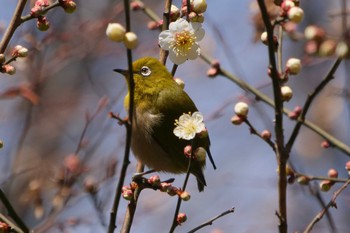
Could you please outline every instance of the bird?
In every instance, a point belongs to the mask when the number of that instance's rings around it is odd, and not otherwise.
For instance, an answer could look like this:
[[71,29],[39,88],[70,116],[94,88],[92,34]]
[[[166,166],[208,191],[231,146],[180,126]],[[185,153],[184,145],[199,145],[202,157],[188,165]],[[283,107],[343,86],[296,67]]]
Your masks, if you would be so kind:
[[[155,58],[151,57],[143,57],[133,62],[132,66],[132,70],[134,82],[134,106],[132,124],[132,131],[131,148],[136,158],[150,169],[161,172],[177,174],[186,173],[188,168],[189,160],[184,154],[184,148],[188,145],[192,145],[192,152],[199,148],[204,148],[214,168],[216,167],[210,151],[210,141],[208,133],[203,134],[203,136],[194,138],[192,143],[185,139],[181,139],[174,134],[175,122],[181,115],[191,113],[197,112],[198,110],[192,99],[174,79],[165,66]],[[200,160],[193,159],[191,162],[190,173],[196,177],[198,189],[201,193],[204,189],[206,182],[203,171],[206,163],[205,159]],[[128,92],[124,99],[124,108],[129,111],[130,92],[129,79],[129,71],[124,69],[115,69],[114,71],[120,73],[125,77],[128,84]]]

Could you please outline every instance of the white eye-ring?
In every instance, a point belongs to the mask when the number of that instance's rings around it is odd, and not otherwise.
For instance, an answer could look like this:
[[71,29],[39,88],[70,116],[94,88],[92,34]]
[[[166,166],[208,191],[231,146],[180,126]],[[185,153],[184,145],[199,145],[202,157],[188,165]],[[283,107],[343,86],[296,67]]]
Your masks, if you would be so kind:
[[141,75],[144,76],[148,76],[152,73],[150,68],[146,66],[143,66],[140,70]]

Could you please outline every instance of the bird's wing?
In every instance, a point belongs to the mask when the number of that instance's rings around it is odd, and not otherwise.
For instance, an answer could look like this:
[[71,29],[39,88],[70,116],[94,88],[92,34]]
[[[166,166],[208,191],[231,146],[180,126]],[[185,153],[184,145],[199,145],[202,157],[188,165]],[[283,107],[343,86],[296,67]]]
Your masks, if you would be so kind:
[[[163,115],[161,122],[157,125],[155,127],[152,134],[153,137],[163,149],[165,151],[171,156],[173,161],[183,170],[187,170],[188,159],[184,155],[184,147],[192,143],[187,140],[180,139],[174,135],[173,131],[175,127],[175,120],[179,118],[182,114],[186,113],[198,111],[195,105],[189,96],[180,87],[176,86],[172,86],[162,90],[157,97],[154,108],[158,111]],[[197,145],[206,149],[210,158],[213,163],[209,149],[210,142],[208,137],[202,138],[204,139],[199,139]],[[204,164],[198,164],[201,168]]]

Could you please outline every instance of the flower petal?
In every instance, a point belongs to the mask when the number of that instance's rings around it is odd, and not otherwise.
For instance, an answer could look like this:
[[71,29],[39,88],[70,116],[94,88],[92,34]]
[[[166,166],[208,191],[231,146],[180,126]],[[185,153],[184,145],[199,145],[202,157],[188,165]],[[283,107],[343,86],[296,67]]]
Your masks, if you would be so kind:
[[177,56],[173,50],[170,50],[169,53],[169,57],[172,62],[177,65],[179,65],[183,63],[187,60],[187,57],[185,56],[180,55],[179,53]]

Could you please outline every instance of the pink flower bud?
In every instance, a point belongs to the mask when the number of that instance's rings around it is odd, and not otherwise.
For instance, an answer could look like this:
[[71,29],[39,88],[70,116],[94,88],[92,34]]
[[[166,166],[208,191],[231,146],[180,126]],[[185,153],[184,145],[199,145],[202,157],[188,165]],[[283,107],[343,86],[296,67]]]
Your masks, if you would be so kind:
[[329,177],[332,178],[338,178],[338,174],[337,170],[333,169],[329,169],[328,174]]
[[159,186],[160,184],[160,179],[159,175],[155,175],[151,176],[148,180],[148,183],[152,185],[153,186]]
[[158,30],[160,25],[159,24],[158,22],[154,21],[150,21],[149,23],[148,21],[147,27],[148,29],[153,30]]
[[235,125],[240,125],[243,121],[244,123],[245,118],[243,117],[237,116],[239,115],[234,115],[231,119],[231,123]]
[[10,75],[14,75],[16,72],[16,70],[14,66],[8,64],[3,66],[2,67],[2,68],[5,74],[6,73]]
[[207,76],[210,77],[215,77],[219,74],[219,70],[216,68],[211,67],[207,72]]
[[326,140],[324,140],[323,142],[322,140],[321,147],[326,149],[330,147],[330,143]]
[[270,140],[272,135],[271,136],[271,132],[267,130],[263,130],[265,131],[262,131],[261,136],[264,140]]
[[177,217],[177,221],[178,225],[180,225],[186,221],[187,219],[187,217],[185,213],[179,213]]
[[41,31],[47,31],[49,29],[50,25],[50,24],[46,18],[47,17],[42,16],[44,17],[39,17],[37,21],[37,28]]
[[350,161],[348,161],[345,166],[345,169],[350,172]]
[[161,184],[160,182],[160,186],[159,190],[162,192],[167,192],[168,190],[172,185],[169,183],[162,182]]
[[144,3],[137,1],[132,1],[130,4],[130,8],[135,11],[138,10],[143,9],[144,7]]
[[133,197],[133,191],[130,189],[126,190],[125,189],[122,193],[122,197],[126,200],[130,201]]
[[184,154],[187,158],[191,158],[192,150],[192,146],[191,145],[187,145],[184,149]]

